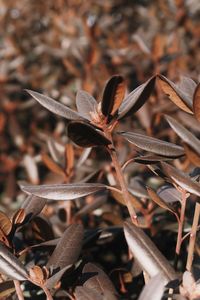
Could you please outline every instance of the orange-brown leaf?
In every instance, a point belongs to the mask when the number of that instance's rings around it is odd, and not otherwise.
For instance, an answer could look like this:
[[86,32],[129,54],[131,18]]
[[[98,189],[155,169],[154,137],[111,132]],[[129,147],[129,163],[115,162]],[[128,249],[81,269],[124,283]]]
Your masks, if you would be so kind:
[[42,153],[42,160],[49,170],[59,175],[65,176],[65,174],[62,168],[51,159],[48,155],[44,153],[43,155]]
[[193,108],[194,114],[197,120],[200,122],[200,83],[199,83],[196,88],[193,99]]

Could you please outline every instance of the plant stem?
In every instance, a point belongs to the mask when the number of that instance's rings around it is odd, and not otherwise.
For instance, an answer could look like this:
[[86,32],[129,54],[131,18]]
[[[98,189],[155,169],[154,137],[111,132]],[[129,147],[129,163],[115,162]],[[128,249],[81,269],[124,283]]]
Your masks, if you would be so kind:
[[44,286],[41,286],[41,288],[42,288],[46,295],[46,299],[49,300],[53,300],[53,298],[49,290],[47,290],[49,289]]
[[193,221],[192,228],[190,234],[190,238],[188,251],[188,255],[187,260],[186,269],[191,272],[192,263],[193,261],[194,251],[196,236],[200,214],[200,204],[198,203],[196,203],[194,216]]
[[113,141],[111,133],[106,129],[108,128],[104,128],[104,132],[106,136],[111,142],[110,146],[109,144],[107,148],[107,149],[109,153],[116,172],[117,178],[120,185],[122,194],[124,195],[124,199],[131,218],[133,224],[138,225],[138,221],[136,213],[133,206],[131,202],[130,196],[125,180],[121,167],[119,163],[115,148],[114,147]]
[[178,223],[178,231],[176,247],[176,254],[175,261],[174,265],[176,270],[179,255],[180,255],[181,246],[182,242],[182,237],[184,222],[185,217],[185,213],[187,198],[187,194],[185,190],[182,190],[182,197],[181,206],[180,219]]
[[19,300],[24,300],[24,298],[23,293],[21,288],[20,283],[18,280],[14,280],[14,282],[16,293],[18,297]]

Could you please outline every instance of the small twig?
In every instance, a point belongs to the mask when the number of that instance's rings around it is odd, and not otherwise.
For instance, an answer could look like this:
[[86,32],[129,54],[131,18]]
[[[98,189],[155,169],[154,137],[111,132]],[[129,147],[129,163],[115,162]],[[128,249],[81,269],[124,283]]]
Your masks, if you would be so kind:
[[[189,232],[182,237],[182,243],[189,235],[190,237],[191,231],[191,229]],[[198,232],[200,229],[200,225],[198,225],[197,230]]]
[[194,251],[196,236],[198,225],[200,214],[200,204],[198,203],[196,203],[194,216],[193,221],[192,228],[190,234],[190,238],[188,250],[188,255],[187,260],[186,269],[191,272],[192,263],[193,261]]
[[108,151],[112,160],[116,173],[119,184],[121,188],[121,191],[124,197],[124,200],[126,204],[128,210],[133,224],[138,225],[138,220],[137,215],[131,202],[130,196],[121,167],[115,150],[111,132],[105,127],[103,128],[105,136],[111,141],[111,143],[107,148]]
[[41,287],[46,295],[46,299],[49,300],[53,300],[53,298],[50,292],[47,287],[43,286],[41,286]]
[[187,198],[187,192],[184,190],[182,190],[182,196],[181,207],[180,218],[178,224],[178,231],[176,247],[176,252],[175,262],[174,264],[176,270],[179,255],[180,255],[181,246],[182,242],[182,237],[183,229],[184,225],[185,213]]
[[121,168],[122,170],[123,172],[127,166],[131,163],[135,161],[133,160],[136,158],[132,158],[130,159],[123,164]]
[[24,298],[23,293],[21,288],[20,283],[18,280],[14,280],[14,282],[16,293],[18,297],[19,300],[24,300]]

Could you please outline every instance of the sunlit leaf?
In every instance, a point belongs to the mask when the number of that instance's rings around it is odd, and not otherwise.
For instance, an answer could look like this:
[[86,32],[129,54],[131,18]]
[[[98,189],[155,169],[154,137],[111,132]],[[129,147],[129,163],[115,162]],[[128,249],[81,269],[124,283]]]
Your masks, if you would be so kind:
[[152,92],[154,87],[156,77],[154,76],[153,76],[146,82],[139,86],[128,95],[123,101],[119,108],[118,113],[118,119],[120,119],[124,117],[128,114],[134,113],[135,112],[140,109],[143,105],[148,99]]
[[182,140],[192,148],[200,155],[200,140],[198,139],[188,130],[177,121],[173,118],[171,116],[165,115],[165,117],[167,121],[171,127]]
[[196,119],[200,122],[200,83],[199,83],[196,88],[195,93],[194,91],[193,104],[193,108],[194,114]]
[[83,119],[78,113],[72,110],[66,106],[59,102],[54,100],[53,99],[49,97],[34,91],[28,90],[26,90],[29,94],[43,106],[49,110],[50,111],[58,115],[67,119],[68,120],[74,120]]
[[110,144],[111,142],[99,131],[92,126],[83,122],[74,122],[70,122],[68,126],[68,135],[70,139],[72,139],[73,142],[82,147],[106,146]]
[[101,109],[104,116],[109,117],[111,114],[112,116],[115,114],[119,107],[124,97],[125,93],[125,85],[124,80],[122,76],[116,75],[111,78],[106,85],[103,95],[103,98],[101,104]]
[[165,286],[168,283],[166,279],[162,274],[163,273],[158,273],[158,274],[152,277],[145,286],[142,291],[138,299],[139,300],[161,300],[162,297],[164,292]]
[[97,104],[96,100],[88,93],[85,91],[81,90],[77,92],[76,99],[76,104],[78,112],[81,116],[89,120],[91,120],[91,117],[90,112],[94,112]]
[[20,184],[20,189],[29,194],[46,199],[55,200],[73,200],[96,192],[107,188],[106,185],[98,183],[78,183],[66,184],[44,185],[36,185],[38,186],[22,183],[24,184]]
[[153,153],[169,157],[175,157],[182,156],[184,153],[184,149],[181,147],[171,143],[167,142],[151,137],[137,133],[131,132],[120,132],[119,134],[129,141],[129,142],[146,151],[153,152]]
[[161,253],[154,244],[149,237],[145,234],[143,230],[133,224],[129,222],[125,222],[124,229],[125,237],[127,241],[129,247],[135,258],[143,270],[152,277],[162,272],[165,280],[169,281],[176,278],[175,272],[167,260]]
[[159,82],[164,93],[168,95],[171,101],[175,103],[178,107],[187,112],[191,114],[193,114],[192,109],[192,99],[191,94],[187,93],[186,92],[179,88],[179,86],[175,84],[164,76],[163,75],[159,75],[158,78]]
[[8,248],[0,243],[0,271],[1,273],[6,275],[10,278],[12,279],[21,281],[22,280],[27,280],[28,274],[27,276],[27,272],[24,266],[8,249]]

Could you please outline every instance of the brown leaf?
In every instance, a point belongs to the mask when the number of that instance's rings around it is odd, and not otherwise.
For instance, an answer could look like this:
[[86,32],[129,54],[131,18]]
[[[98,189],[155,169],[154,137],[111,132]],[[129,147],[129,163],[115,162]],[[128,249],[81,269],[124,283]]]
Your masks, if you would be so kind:
[[48,268],[53,267],[53,269],[58,269],[56,268],[62,269],[69,265],[71,265],[75,263],[79,257],[82,246],[82,243],[84,231],[82,225],[76,224],[71,224],[65,231],[59,241],[46,266]]
[[162,168],[163,168],[163,172],[170,178],[179,186],[185,190],[195,195],[200,196],[200,184],[197,182],[193,181],[190,177],[190,176],[183,172],[164,162],[161,162]]
[[173,118],[171,116],[165,115],[165,118],[171,127],[182,140],[192,148],[200,155],[200,140],[198,139],[188,130]]
[[105,299],[103,294],[102,296],[99,292],[89,288],[81,286],[77,286],[79,287],[76,287],[75,292],[75,296],[77,300],[101,300]]
[[72,145],[73,144],[67,144],[65,148],[65,159],[66,157],[65,162],[66,160],[65,164],[66,174],[70,175],[74,167],[74,149]]
[[175,84],[164,76],[163,75],[159,75],[158,78],[158,80],[164,93],[168,95],[171,101],[175,103],[178,107],[187,112],[191,114],[193,114],[192,109],[192,100],[191,95],[186,93]]
[[154,190],[149,187],[147,187],[147,191],[152,200],[158,205],[163,208],[169,211],[175,215],[176,217],[177,215],[176,213],[172,206],[165,202]]
[[184,143],[184,147],[186,155],[190,162],[195,165],[195,166],[200,167],[200,157],[198,153],[196,153],[196,151],[192,149],[189,145],[185,144]]
[[67,119],[68,120],[74,120],[83,119],[78,113],[72,110],[66,106],[61,103],[58,102],[47,96],[40,94],[40,93],[29,90],[26,90],[29,94],[43,106],[50,111],[58,115]]
[[[126,205],[123,194],[120,190],[116,191],[118,190],[112,190],[111,188],[111,194],[114,199],[121,204],[125,206],[126,206]],[[142,206],[142,205],[139,200],[135,197],[129,192],[129,198],[134,207],[140,210]]]
[[27,271],[24,266],[8,249],[8,248],[0,243],[0,271],[1,273],[6,275],[10,278],[12,279],[21,281],[26,280],[28,276]]
[[25,210],[22,208],[18,210],[14,215],[12,219],[12,223],[16,225],[16,224],[20,224],[24,221],[26,214],[25,215]]
[[200,122],[200,83],[199,83],[196,88],[194,93],[193,100],[193,109],[195,118]]
[[[96,192],[101,190],[105,190],[107,187],[106,185],[98,183],[78,183],[66,184],[44,185],[36,185],[38,186],[22,183],[24,184],[20,184],[20,189],[29,194],[32,194],[38,197],[39,197],[52,200],[73,200]],[[32,200],[34,201],[34,197]]]
[[47,154],[43,153],[41,157],[43,162],[47,167],[48,169],[54,173],[62,176],[65,177],[65,174],[62,168],[50,158]]
[[44,207],[46,203],[46,199],[40,198],[33,195],[29,195],[25,200],[22,205],[22,207],[24,210],[26,215],[25,220],[25,222],[29,221],[40,213]]
[[120,132],[118,133],[131,143],[144,150],[164,156],[169,157],[178,157],[183,155],[185,150],[181,147],[171,143],[167,142],[151,137],[137,133],[131,132]]
[[134,158],[134,161],[141,164],[146,164],[148,165],[158,163],[161,161],[168,161],[173,159],[173,157],[167,157],[155,155],[146,155],[142,156],[138,156]]
[[182,200],[181,201],[182,196],[180,191],[179,191],[174,187],[170,185],[166,185],[162,186],[162,187],[158,189],[157,193],[164,201],[168,203],[181,202]]
[[164,257],[151,240],[144,232],[143,230],[133,224],[129,222],[125,222],[124,229],[125,237],[127,241],[129,247],[135,258],[143,270],[152,277],[162,272],[165,280],[169,281],[174,279],[177,277],[175,272],[171,266],[166,258]]
[[4,213],[0,211],[0,228],[3,232],[5,235],[9,235],[9,232],[10,234],[12,228],[12,224],[10,220]]
[[[108,299],[112,300],[117,299],[116,296],[117,294],[115,289],[111,281],[107,275],[99,268],[95,265],[91,263],[87,263],[84,267],[82,272],[84,277],[89,276],[89,279],[82,285],[85,287],[96,291],[100,294],[103,294],[106,299]],[[105,296],[109,294],[109,298]]]
[[12,281],[4,281],[6,282],[1,282],[0,285],[0,299],[3,299],[16,291],[15,289],[14,282]]
[[41,267],[36,265],[32,267],[29,271],[30,276],[33,281],[38,284],[43,284],[45,281],[44,273]]
[[122,76],[116,75],[111,78],[106,85],[103,95],[103,98],[101,104],[101,109],[104,116],[109,117],[110,115],[112,116],[115,114],[119,107],[124,97],[125,93],[125,85],[124,80]]
[[91,120],[91,116],[90,112],[94,112],[96,108],[97,104],[96,100],[88,93],[85,91],[81,90],[77,92],[76,99],[76,104],[78,112],[82,117],[87,119],[90,120]]
[[73,142],[82,147],[89,147],[102,146],[106,146],[110,144],[111,142],[99,131],[92,126],[83,122],[74,122],[70,122],[68,126],[68,135],[70,139],[72,139]]
[[44,285],[49,289],[52,289],[59,281],[65,272],[71,268],[73,266],[69,265],[65,267],[59,271],[55,273],[55,274],[48,278]]
[[157,77],[153,76],[148,81],[143,84],[139,86],[128,95],[123,101],[119,108],[118,113],[118,119],[121,119],[127,115],[135,112],[139,110],[142,106],[148,99],[152,92],[155,84],[155,80],[156,78]]
[[143,289],[138,299],[139,300],[158,300],[162,299],[163,294],[165,289],[165,286],[168,282],[161,272],[151,278],[147,283]]

